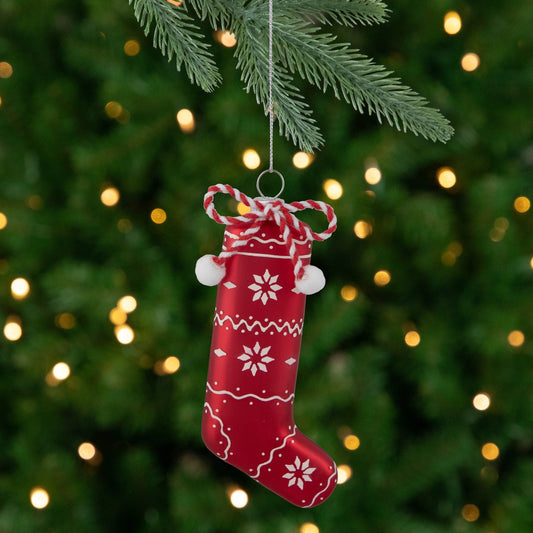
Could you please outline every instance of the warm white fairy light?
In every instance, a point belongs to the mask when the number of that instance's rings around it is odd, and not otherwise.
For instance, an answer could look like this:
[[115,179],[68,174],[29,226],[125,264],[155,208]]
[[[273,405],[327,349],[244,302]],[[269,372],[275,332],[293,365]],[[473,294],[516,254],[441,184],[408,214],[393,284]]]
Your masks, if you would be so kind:
[[419,345],[421,340],[420,334],[418,332],[414,330],[410,330],[405,334],[404,339],[405,342],[407,346],[411,347],[415,347]]
[[342,465],[338,465],[338,474],[337,483],[339,484],[343,484],[347,482],[352,476],[352,469],[349,465],[341,464]]
[[299,533],[319,533],[319,529],[316,525],[316,524],[309,522],[305,522],[307,523],[302,524],[300,528]]
[[167,374],[171,374],[177,372],[179,369],[181,364],[179,359],[177,357],[173,356],[169,356],[163,361],[162,366],[163,371]]
[[299,169],[303,169],[307,167],[312,163],[313,159],[312,155],[303,151],[299,151],[293,155],[292,162],[295,167]]
[[487,460],[492,461],[496,460],[499,456],[500,452],[499,447],[494,443],[490,442],[483,444],[481,451],[482,456]]
[[195,120],[192,111],[186,108],[183,108],[178,111],[176,116],[177,122],[181,130],[185,133],[191,133],[195,128]]
[[34,487],[30,493],[30,500],[33,507],[37,509],[43,509],[47,507],[50,501],[49,493],[44,489],[40,487]]
[[156,224],[163,224],[167,219],[167,215],[166,211],[161,208],[156,208],[151,211],[150,219]]
[[1,61],[3,62],[0,62],[0,78],[9,78],[12,76],[13,72],[13,68],[11,64],[5,61]]
[[368,236],[372,234],[373,228],[371,224],[367,221],[363,220],[358,220],[354,225],[353,231],[358,238],[363,239],[367,238]]
[[122,344],[126,345],[131,343],[134,339],[135,335],[133,329],[125,324],[120,326],[115,327],[115,335],[118,341]]
[[52,374],[55,379],[61,381],[66,380],[70,375],[71,371],[70,366],[64,362],[60,362],[55,364],[52,370]]
[[84,442],[79,445],[78,450],[78,454],[80,458],[86,461],[92,460],[95,456],[97,452],[96,447],[90,442]]
[[109,315],[109,319],[111,323],[118,326],[124,324],[127,320],[127,316],[126,312],[121,309],[117,307],[115,307],[110,311]]
[[343,194],[343,188],[341,184],[337,180],[333,179],[327,179],[323,184],[323,189],[328,197],[328,198],[332,200],[336,200],[340,198]]
[[29,294],[30,290],[30,283],[24,278],[20,277],[13,280],[11,284],[11,291],[13,298],[18,299],[23,299]]
[[459,33],[462,27],[462,21],[460,15],[455,11],[450,11],[445,14],[443,26],[444,26],[444,30],[447,34],[452,35]]
[[523,332],[519,330],[514,330],[509,333],[509,334],[507,338],[509,345],[513,347],[519,347],[523,345],[525,341],[525,336]]
[[374,282],[377,286],[381,286],[379,287],[385,286],[390,283],[391,279],[391,277],[390,273],[386,270],[380,270],[375,273],[374,278]]
[[531,206],[531,202],[528,197],[524,196],[519,196],[514,200],[513,205],[514,208],[516,212],[521,213],[525,213],[529,210]]
[[261,163],[261,159],[259,155],[256,150],[252,149],[246,149],[242,155],[242,160],[244,165],[249,169],[253,170],[259,167]]
[[115,205],[119,202],[120,198],[120,193],[118,189],[114,187],[106,187],[101,193],[100,198],[101,202],[107,207],[111,207]]
[[236,508],[241,509],[247,505],[249,500],[248,495],[244,490],[240,489],[235,489],[230,492],[229,497],[231,505]]
[[489,395],[485,393],[479,393],[474,396],[474,397],[472,402],[475,409],[480,411],[484,411],[488,409],[490,406],[491,400]]
[[8,221],[7,217],[4,213],[0,212],[0,230],[4,229],[7,225]]
[[123,297],[117,302],[117,307],[126,313],[130,313],[134,311],[135,310],[137,306],[137,302],[135,298],[131,295],[127,295]]
[[456,183],[457,179],[455,173],[451,168],[447,167],[442,167],[437,170],[437,179],[440,186],[446,189],[452,188]]
[[215,37],[219,43],[220,43],[224,46],[230,48],[235,46],[237,42],[234,33],[232,33],[226,30],[227,31],[218,31],[215,35]]
[[366,169],[364,177],[366,182],[371,185],[375,185],[379,183],[380,182],[382,178],[382,174],[380,170],[377,166],[370,166]]
[[22,336],[22,328],[20,323],[20,319],[17,317],[11,316],[7,318],[3,331],[4,335],[8,341],[18,341]]
[[344,436],[343,441],[344,446],[350,451],[354,451],[358,449],[360,445],[360,440],[356,435],[352,434],[349,434]]
[[470,52],[464,55],[461,59],[461,66],[464,70],[468,72],[472,72],[476,70],[480,65],[480,58],[476,53]]
[[340,293],[343,300],[347,302],[350,302],[356,299],[358,294],[357,288],[352,285],[344,285],[341,289]]
[[134,40],[128,40],[124,45],[123,49],[125,54],[131,57],[137,55],[140,51],[140,45],[138,41]]

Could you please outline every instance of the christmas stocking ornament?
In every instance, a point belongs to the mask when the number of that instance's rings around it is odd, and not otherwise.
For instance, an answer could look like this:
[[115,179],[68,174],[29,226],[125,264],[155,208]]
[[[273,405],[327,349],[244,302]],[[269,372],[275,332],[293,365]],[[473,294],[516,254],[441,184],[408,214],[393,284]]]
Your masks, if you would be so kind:
[[[199,259],[196,266],[197,280],[206,285],[218,285],[206,394],[202,424],[202,436],[205,444],[216,456],[238,468],[273,492],[299,507],[314,507],[327,499],[335,487],[337,479],[336,465],[326,452],[297,429],[293,417],[293,407],[306,295],[316,293],[326,284],[321,270],[309,264],[312,241],[327,239],[336,230],[336,218],[332,208],[323,202],[310,201],[287,203],[280,199],[262,197],[253,199],[226,185],[209,187],[204,199],[205,212],[216,222],[226,225],[222,252],[219,256],[207,255]],[[216,193],[227,193],[250,208],[250,212],[239,217],[222,216],[215,210],[213,199]],[[329,222],[328,230],[320,234],[314,233],[308,225],[299,221],[293,213],[306,209],[322,210]]]

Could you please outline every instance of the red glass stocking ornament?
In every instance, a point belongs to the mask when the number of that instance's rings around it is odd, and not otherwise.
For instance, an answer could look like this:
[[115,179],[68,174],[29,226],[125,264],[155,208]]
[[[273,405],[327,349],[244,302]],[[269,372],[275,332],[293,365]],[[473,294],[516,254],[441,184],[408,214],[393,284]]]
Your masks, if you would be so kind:
[[[327,239],[336,228],[336,219],[332,207],[321,202],[310,201],[287,204],[282,200],[266,198],[252,199],[227,185],[218,185],[209,188],[204,200],[207,214],[217,222],[227,224],[221,256],[206,255],[197,261],[196,274],[201,283],[218,287],[201,435],[205,444],[216,456],[238,468],[273,492],[299,507],[313,507],[323,502],[332,493],[337,481],[336,465],[326,452],[297,429],[292,415],[306,296],[319,290],[326,284],[322,272],[309,264],[312,241]],[[227,193],[251,208],[250,213],[237,217],[221,217],[214,208],[213,197],[218,192]],[[318,235],[292,214],[303,209],[318,209],[326,214],[329,224],[327,231]]]

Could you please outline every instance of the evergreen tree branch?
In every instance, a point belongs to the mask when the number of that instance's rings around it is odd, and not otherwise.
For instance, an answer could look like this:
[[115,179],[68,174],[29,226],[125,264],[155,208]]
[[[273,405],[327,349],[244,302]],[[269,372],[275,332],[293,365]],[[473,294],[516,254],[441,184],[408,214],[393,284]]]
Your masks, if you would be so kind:
[[183,6],[177,7],[165,0],[129,0],[129,4],[133,3],[134,13],[145,34],[149,34],[153,21],[154,25],[153,45],[161,50],[162,54],[167,56],[169,61],[175,56],[177,70],[180,71],[183,64],[191,82],[199,86],[208,93],[212,91],[221,83],[221,77],[212,55],[209,51],[209,45],[203,41],[204,36],[198,32],[199,28],[193,24],[193,19],[187,15]]
[[371,59],[349,48],[348,44],[336,42],[336,37],[330,34],[318,34],[319,28],[300,23],[296,25],[286,18],[274,26],[274,42],[277,54],[290,72],[298,72],[303,78],[324,91],[330,86],[336,97],[344,100],[360,112],[374,113],[380,122],[384,119],[392,126],[404,131],[409,130],[426,138],[445,142],[451,138],[453,130],[448,121],[435,109],[428,107],[428,101],[408,87],[402,85],[399,79],[393,77],[383,66],[374,64]]

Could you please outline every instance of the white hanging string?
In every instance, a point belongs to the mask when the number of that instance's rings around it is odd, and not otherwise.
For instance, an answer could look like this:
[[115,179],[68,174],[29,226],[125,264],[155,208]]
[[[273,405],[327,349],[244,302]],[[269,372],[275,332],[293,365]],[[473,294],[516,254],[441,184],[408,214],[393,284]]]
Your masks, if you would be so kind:
[[257,180],[256,187],[261,196],[265,197],[260,188],[260,181],[264,174],[269,173],[274,173],[278,175],[281,181],[281,188],[275,198],[279,197],[283,191],[285,183],[283,175],[278,171],[274,169],[274,137],[273,133],[274,127],[274,105],[272,92],[273,84],[273,71],[274,67],[273,56],[273,0],[269,0],[269,27],[268,34],[269,56],[269,71],[268,75],[269,79],[269,104],[268,108],[269,118],[269,168],[260,174]]

